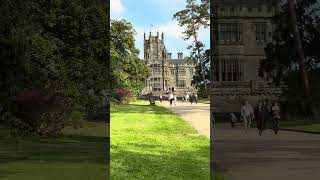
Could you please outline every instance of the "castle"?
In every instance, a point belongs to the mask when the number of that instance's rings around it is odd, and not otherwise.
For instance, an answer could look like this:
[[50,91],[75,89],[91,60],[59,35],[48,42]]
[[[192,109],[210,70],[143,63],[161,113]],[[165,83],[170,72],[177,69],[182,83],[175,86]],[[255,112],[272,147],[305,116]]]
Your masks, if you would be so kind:
[[158,94],[168,92],[173,92],[181,96],[186,93],[192,93],[196,91],[192,84],[193,76],[196,70],[196,64],[195,60],[188,58],[184,58],[182,53],[178,53],[176,59],[172,58],[172,53],[168,52],[165,46],[164,34],[162,33],[160,38],[159,32],[154,36],[150,31],[148,39],[144,32],[144,57],[143,61],[150,69],[151,73],[150,77],[145,81],[144,93],[151,93],[155,95]]
[[214,50],[213,57],[211,61],[211,78],[211,99],[216,104],[212,106],[214,112],[223,112],[238,111],[243,99],[249,100],[250,104],[255,104],[258,99],[277,99],[281,92],[281,88],[276,87],[270,79],[259,77],[259,71],[260,61],[265,58],[265,48],[268,43],[272,42],[273,33],[275,29],[272,19],[276,12],[276,6],[272,1],[260,0],[220,0],[216,2],[216,19],[213,20],[216,22],[216,31],[212,32],[215,38]]

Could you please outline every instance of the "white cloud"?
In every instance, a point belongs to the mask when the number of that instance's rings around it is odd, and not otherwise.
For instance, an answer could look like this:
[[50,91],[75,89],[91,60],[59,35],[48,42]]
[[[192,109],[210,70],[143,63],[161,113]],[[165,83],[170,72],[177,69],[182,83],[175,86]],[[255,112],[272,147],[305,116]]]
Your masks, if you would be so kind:
[[110,5],[111,15],[111,19],[119,19],[123,18],[123,14],[125,10],[125,8],[123,4],[122,0],[111,0]]

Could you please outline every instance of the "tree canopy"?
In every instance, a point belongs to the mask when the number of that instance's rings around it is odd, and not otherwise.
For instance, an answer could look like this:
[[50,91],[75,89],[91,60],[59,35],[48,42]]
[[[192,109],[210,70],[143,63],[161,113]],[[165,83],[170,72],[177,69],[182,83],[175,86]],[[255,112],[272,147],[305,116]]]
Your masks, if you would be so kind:
[[124,20],[112,20],[111,23],[110,36],[111,34],[111,47],[110,51],[111,57],[111,90],[120,89],[126,89],[132,91],[135,95],[139,95],[144,87],[144,82],[149,76],[149,70],[147,66],[138,58],[139,50],[135,46],[135,41],[134,36],[136,32],[133,27],[130,23]]
[[[289,19],[290,15],[288,12],[287,4],[284,4],[279,10],[279,12],[273,19],[276,29],[273,35],[273,42],[267,45],[265,49],[266,55],[266,59],[262,60],[260,66],[259,75],[273,80],[278,84],[283,81],[287,86],[284,92],[283,96],[289,106],[290,104],[304,110],[314,108],[309,106],[301,107],[301,104],[310,105],[314,104],[315,106],[319,101],[319,88],[318,81],[314,81],[319,77],[320,59],[320,42],[319,38],[320,34],[320,24],[319,3],[315,0],[306,0],[304,1],[297,1],[295,8],[297,15],[297,24],[301,37],[303,50],[305,57],[305,64],[310,81],[311,91],[311,98],[305,98],[302,87],[303,87],[303,82],[297,79],[299,72],[299,61],[296,49],[296,45]],[[312,103],[305,101],[310,101],[312,98]],[[306,103],[301,103],[303,101]]]
[[109,49],[109,8],[97,0],[74,0],[70,1],[58,0],[51,1],[43,0],[31,0],[27,1],[19,0],[2,0],[0,8],[0,60],[0,93],[1,99],[6,99],[6,101],[1,101],[1,107],[6,108],[9,106],[5,103],[12,103],[15,95],[21,91],[34,88],[46,90],[49,94],[70,97],[74,104],[82,106],[87,109],[91,109],[97,105],[100,100],[101,95],[101,91],[109,89],[109,61],[107,56]]

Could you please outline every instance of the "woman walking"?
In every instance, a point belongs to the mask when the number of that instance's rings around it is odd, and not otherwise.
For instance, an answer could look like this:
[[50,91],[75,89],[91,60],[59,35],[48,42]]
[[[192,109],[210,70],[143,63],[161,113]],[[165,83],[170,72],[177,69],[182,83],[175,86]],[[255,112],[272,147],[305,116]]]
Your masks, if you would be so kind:
[[280,108],[277,102],[275,102],[272,107],[271,109],[272,115],[272,125],[274,126],[272,126],[276,136],[279,130],[280,113]]
[[265,124],[267,112],[266,103],[261,101],[260,99],[256,107],[255,108],[255,117],[257,124],[258,132],[259,130],[259,135],[262,136],[262,133],[265,128]]

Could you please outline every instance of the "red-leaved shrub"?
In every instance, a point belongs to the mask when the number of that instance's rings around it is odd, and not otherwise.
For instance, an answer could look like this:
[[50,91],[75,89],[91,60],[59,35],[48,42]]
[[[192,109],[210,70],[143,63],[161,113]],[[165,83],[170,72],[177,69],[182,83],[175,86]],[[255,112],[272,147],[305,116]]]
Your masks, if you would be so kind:
[[116,89],[114,94],[116,99],[121,103],[124,104],[128,104],[131,100],[133,96],[132,92],[128,90],[124,89]]
[[34,89],[21,92],[16,95],[17,113],[17,120],[12,123],[14,129],[16,133],[26,135],[34,134],[51,136],[52,135],[59,135],[64,127],[64,122],[66,113],[70,108],[70,103],[71,101],[67,98],[59,96],[54,96],[48,95],[45,91],[38,89]]

